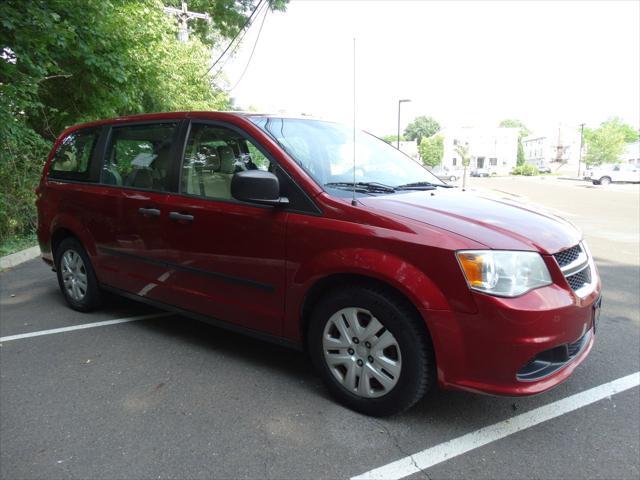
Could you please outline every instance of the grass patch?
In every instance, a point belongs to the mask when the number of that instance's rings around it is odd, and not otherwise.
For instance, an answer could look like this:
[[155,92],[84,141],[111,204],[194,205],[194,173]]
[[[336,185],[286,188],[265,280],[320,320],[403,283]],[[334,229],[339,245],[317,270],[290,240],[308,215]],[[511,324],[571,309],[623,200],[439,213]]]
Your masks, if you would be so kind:
[[4,240],[0,244],[0,256],[5,256],[19,251],[28,248],[35,246],[38,242],[35,233],[19,236],[13,236]]

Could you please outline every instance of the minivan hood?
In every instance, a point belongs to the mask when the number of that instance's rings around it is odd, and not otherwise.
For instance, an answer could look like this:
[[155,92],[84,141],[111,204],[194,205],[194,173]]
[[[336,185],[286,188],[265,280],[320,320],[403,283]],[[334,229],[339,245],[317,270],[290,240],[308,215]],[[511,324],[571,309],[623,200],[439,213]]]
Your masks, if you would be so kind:
[[438,189],[434,191],[403,192],[395,194],[360,198],[361,203],[368,207],[417,221],[450,231],[480,243],[491,249],[534,250],[551,254],[575,245],[582,239],[581,233],[570,223],[552,214],[538,210],[533,207],[500,198],[495,198],[468,191]]

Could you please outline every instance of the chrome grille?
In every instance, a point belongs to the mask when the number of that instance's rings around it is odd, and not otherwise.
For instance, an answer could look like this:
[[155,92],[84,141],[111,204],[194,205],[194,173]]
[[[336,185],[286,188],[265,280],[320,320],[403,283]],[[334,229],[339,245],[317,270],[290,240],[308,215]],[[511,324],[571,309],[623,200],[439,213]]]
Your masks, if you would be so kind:
[[561,268],[570,264],[579,258],[580,254],[583,252],[582,248],[579,244],[575,246],[557,253],[553,255]]
[[566,279],[571,289],[584,297],[586,287],[590,286],[592,282],[592,273],[588,253],[581,243],[572,247],[557,253],[553,255]]
[[591,272],[588,266],[587,267],[575,274],[566,277],[567,281],[572,289],[575,291],[591,283]]

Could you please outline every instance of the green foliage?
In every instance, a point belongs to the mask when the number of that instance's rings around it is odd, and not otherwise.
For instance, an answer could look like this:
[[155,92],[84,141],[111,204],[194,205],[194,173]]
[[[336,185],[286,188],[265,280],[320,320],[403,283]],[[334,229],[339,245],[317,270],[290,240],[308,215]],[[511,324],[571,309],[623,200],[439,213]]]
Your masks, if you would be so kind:
[[16,113],[24,110],[26,123],[45,138],[53,139],[68,125],[81,121],[142,112],[187,109],[219,109],[228,106],[226,95],[212,90],[205,72],[210,59],[209,48],[197,39],[185,45],[176,40],[174,24],[163,12],[163,3],[153,0],[140,0],[133,2],[122,0],[49,0],[45,2],[19,2],[11,0],[0,6],[0,16],[3,27],[1,44],[10,48],[16,55],[16,63],[2,62],[2,106]]
[[31,129],[25,126],[21,120],[12,118],[6,111],[0,111],[0,130],[2,141],[0,148],[0,182],[2,182],[2,194],[0,194],[0,243],[4,243],[9,237],[27,235],[35,230],[36,225],[35,202],[34,190],[42,170],[42,164],[51,146]]
[[499,127],[506,128],[519,128],[519,134],[520,138],[524,137],[530,134],[530,131],[523,122],[517,119],[506,119],[499,122]]
[[[200,41],[211,46],[217,39],[233,37],[242,27],[245,23],[247,18],[260,2],[259,0],[188,0],[188,7],[190,11],[209,14],[213,20],[213,33],[205,20],[195,19],[189,22],[189,28]],[[273,11],[284,11],[289,0],[269,0],[269,8]],[[181,8],[181,0],[164,0],[164,4],[176,8]]]
[[618,161],[621,154],[623,153],[626,143],[630,143],[638,140],[638,132],[633,129],[630,125],[624,123],[618,118],[614,117],[604,122],[596,129],[585,129],[584,134],[586,149],[585,162],[589,165],[605,163],[614,163]]
[[35,233],[30,233],[30,234],[8,237],[6,240],[0,241],[0,256],[8,255],[33,246],[37,244],[37,237]]
[[[398,136],[396,135],[386,135],[382,137],[381,138],[381,139],[390,144],[395,146],[396,145],[398,140]],[[406,139],[405,137],[401,135],[400,137],[400,141],[405,141]]]
[[468,144],[460,144],[455,147],[455,149],[456,153],[460,156],[461,160],[462,166],[467,167],[470,165],[470,161],[469,148]]
[[444,155],[444,140],[442,136],[437,134],[430,137],[423,137],[419,145],[419,151],[421,159],[425,166],[434,167],[440,164]]
[[514,175],[532,176],[539,175],[538,168],[534,165],[525,163],[521,165],[518,165],[512,170],[511,174]]
[[[53,141],[64,128],[80,122],[144,112],[188,110],[223,110],[230,107],[229,95],[212,87],[210,76],[205,73],[211,62],[210,46],[218,42],[225,42],[242,26],[258,0],[194,0],[188,3],[192,11],[208,11],[214,20],[212,30],[204,22],[186,44],[177,41],[175,20],[163,12],[164,4],[159,0],[3,0],[0,5],[0,182],[4,186],[0,202],[0,241],[11,235],[31,232],[35,226],[34,191],[44,161]],[[271,0],[270,9],[281,10],[285,8],[286,0]],[[179,1],[166,2],[179,6]]]
[[530,134],[530,131],[523,122],[517,119],[506,119],[499,122],[499,127],[506,128],[518,128],[519,132],[517,150],[517,160],[516,165],[519,166],[523,165],[525,162],[525,157],[522,139]]
[[414,119],[406,128],[404,131],[404,136],[409,140],[417,140],[418,146],[424,137],[431,137],[440,130],[440,126],[438,122],[431,117],[425,116],[419,116]]
[[525,161],[525,155],[521,137],[518,139],[517,150],[517,158],[516,165],[519,166],[524,165]]

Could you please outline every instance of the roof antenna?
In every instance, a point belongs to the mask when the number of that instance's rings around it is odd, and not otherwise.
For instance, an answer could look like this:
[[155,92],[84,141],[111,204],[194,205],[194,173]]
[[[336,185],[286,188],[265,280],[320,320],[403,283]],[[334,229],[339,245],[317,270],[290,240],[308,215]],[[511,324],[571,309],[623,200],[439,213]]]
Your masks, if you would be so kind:
[[352,206],[357,206],[356,195],[356,39],[354,36],[353,41],[353,183],[352,200],[351,202]]

